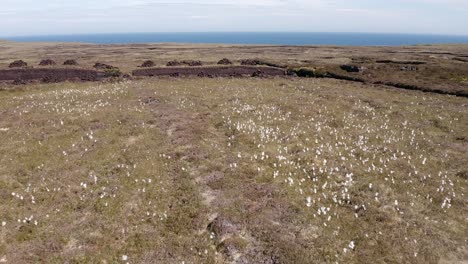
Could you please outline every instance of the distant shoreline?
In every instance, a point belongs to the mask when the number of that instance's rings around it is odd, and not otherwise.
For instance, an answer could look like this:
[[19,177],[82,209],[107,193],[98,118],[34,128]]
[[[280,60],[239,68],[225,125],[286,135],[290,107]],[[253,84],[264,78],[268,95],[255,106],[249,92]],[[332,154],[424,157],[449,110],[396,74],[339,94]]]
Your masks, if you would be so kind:
[[278,32],[274,33],[236,32],[222,33],[133,33],[99,34],[63,35],[37,36],[5,37],[3,39],[12,41],[23,42],[64,42],[98,44],[134,44],[163,43],[186,44],[215,44],[238,45],[285,45],[302,46],[306,45],[349,46],[400,46],[423,45],[446,44],[468,44],[468,36],[454,35],[455,36],[445,35],[395,34],[365,33],[292,33]]

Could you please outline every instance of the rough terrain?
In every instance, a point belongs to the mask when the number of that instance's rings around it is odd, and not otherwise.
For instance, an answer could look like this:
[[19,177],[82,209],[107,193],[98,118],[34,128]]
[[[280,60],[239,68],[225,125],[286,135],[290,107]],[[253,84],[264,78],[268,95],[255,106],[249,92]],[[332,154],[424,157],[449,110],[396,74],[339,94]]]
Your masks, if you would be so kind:
[[[468,199],[468,98],[392,88],[388,86],[328,78],[300,78],[288,76],[261,78],[213,78],[160,76],[156,78],[110,79],[94,82],[35,83],[19,86],[8,83],[0,83],[0,263],[465,263],[468,259],[467,237]],[[238,65],[241,58],[268,57],[277,64],[287,63],[285,57],[305,47],[220,47],[210,52],[227,54],[203,57],[205,47],[176,45],[178,52],[167,46],[155,55],[143,54],[141,60],[128,55],[123,62],[106,57],[124,46],[109,46],[107,50],[100,46],[71,44],[58,44],[49,50],[49,44],[19,44],[15,48],[1,44],[0,50],[11,50],[1,67],[6,69],[11,61],[22,59],[35,66],[42,58],[51,58],[59,64],[72,57],[86,70],[98,62],[118,67],[126,74],[149,58],[162,70],[167,61],[204,59],[204,67],[214,67],[221,58],[228,57]],[[429,47],[387,48],[398,54],[403,51],[463,54],[461,47]],[[96,49],[104,55],[86,59],[57,53],[73,51],[74,45],[82,47],[84,55]],[[337,70],[342,75],[364,75],[366,71],[348,73],[339,66],[351,63],[334,53]],[[395,55],[393,61],[421,61],[419,54]],[[124,48],[135,53],[161,45],[132,45]],[[311,49],[324,53],[335,48],[324,47]],[[32,47],[43,52],[36,55],[27,51]],[[39,69],[59,69],[59,66],[46,66]],[[368,48],[368,52],[385,48]],[[407,63],[401,65],[422,67]]]

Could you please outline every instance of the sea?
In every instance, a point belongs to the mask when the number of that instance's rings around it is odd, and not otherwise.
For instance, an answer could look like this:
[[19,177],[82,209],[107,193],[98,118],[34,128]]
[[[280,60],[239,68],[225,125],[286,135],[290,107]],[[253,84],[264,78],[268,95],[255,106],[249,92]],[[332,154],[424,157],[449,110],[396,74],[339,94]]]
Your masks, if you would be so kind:
[[278,45],[326,45],[349,46],[392,46],[413,45],[436,44],[468,44],[468,36],[456,35],[403,34],[357,33],[323,33],[301,32],[197,32],[190,33],[132,33],[98,34],[60,35],[28,36],[10,37],[3,38],[8,40],[24,42],[74,42],[104,44],[156,43],[206,43],[229,44],[255,44]]

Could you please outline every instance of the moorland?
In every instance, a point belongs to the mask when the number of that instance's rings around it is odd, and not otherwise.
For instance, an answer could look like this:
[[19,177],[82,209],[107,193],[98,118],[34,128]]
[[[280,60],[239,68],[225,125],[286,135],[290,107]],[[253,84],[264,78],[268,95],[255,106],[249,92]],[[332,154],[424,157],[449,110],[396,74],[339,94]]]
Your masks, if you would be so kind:
[[21,43],[2,41],[0,45],[0,233],[0,263],[465,263],[468,259],[467,237],[468,139],[468,47],[464,45],[438,45],[395,47],[268,46],[165,44],[105,45],[73,43]]

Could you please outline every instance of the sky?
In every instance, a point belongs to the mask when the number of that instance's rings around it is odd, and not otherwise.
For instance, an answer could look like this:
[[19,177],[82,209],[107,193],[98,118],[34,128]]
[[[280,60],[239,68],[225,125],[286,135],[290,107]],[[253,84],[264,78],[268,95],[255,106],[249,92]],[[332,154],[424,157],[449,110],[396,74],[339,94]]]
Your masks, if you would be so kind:
[[253,32],[259,31],[274,32],[358,32],[435,34],[458,35],[468,35],[468,0],[0,0],[0,36],[51,35],[104,33],[155,32]]

